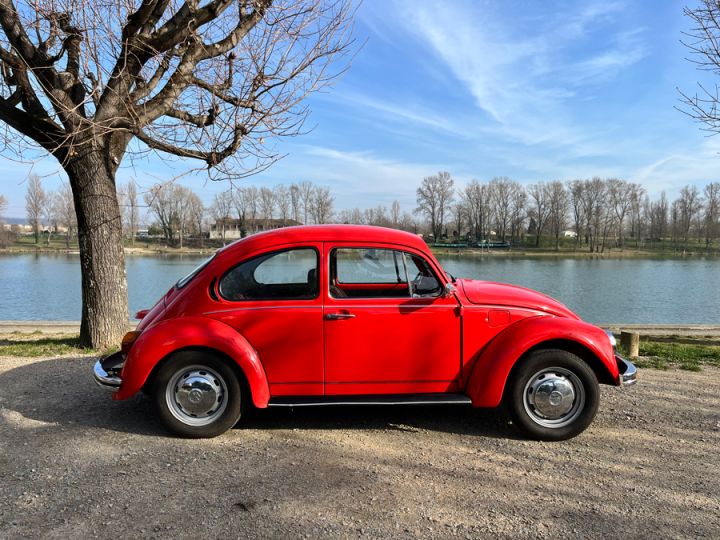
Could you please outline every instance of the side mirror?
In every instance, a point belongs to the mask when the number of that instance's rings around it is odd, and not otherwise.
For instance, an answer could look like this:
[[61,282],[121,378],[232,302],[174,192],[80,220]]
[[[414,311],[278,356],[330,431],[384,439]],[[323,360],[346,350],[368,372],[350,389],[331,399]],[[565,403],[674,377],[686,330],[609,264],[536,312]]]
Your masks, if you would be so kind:
[[448,297],[455,294],[456,290],[455,286],[451,283],[447,283],[444,288],[442,296],[444,297]]

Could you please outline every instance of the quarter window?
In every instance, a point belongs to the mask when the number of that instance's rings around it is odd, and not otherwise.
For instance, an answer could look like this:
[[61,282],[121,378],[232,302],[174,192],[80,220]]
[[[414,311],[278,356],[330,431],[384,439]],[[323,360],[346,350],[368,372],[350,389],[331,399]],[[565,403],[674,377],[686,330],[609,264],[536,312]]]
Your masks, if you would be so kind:
[[224,299],[235,301],[250,300],[295,300],[316,298],[319,290],[318,263],[318,254],[314,248],[300,248],[261,255],[239,264],[226,273],[220,281],[219,292]]

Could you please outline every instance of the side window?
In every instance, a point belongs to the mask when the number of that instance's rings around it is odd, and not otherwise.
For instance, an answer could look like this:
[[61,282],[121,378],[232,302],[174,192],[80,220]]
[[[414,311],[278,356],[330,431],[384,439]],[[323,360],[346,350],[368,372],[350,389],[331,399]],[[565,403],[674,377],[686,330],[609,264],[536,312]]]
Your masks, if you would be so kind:
[[220,294],[224,299],[233,301],[252,300],[277,300],[310,299],[317,297],[319,289],[318,264],[318,255],[316,250],[311,248],[300,248],[265,254],[240,263],[225,274],[220,280],[219,289]]
[[388,249],[362,248],[337,248],[332,251],[330,257],[330,295],[335,298],[377,298],[437,296],[440,292],[440,284],[426,261],[421,257],[400,251]]

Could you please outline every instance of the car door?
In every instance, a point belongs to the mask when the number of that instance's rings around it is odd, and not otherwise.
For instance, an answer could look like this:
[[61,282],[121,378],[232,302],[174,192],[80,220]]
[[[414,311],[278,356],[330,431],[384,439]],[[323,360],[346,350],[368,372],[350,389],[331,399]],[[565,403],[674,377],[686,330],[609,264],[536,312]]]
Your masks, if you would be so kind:
[[455,296],[443,296],[443,284],[433,267],[422,254],[388,245],[365,246],[342,243],[325,243],[325,251],[328,279],[324,292],[325,390],[326,395],[422,393],[453,391],[457,389],[461,363],[460,328],[460,310]]
[[226,323],[243,335],[257,352],[268,379],[271,395],[323,395],[323,339],[321,283],[322,277],[319,271],[322,255],[322,243],[317,244],[280,246],[249,256],[225,272],[219,279],[215,293],[220,304],[216,310],[206,315]]

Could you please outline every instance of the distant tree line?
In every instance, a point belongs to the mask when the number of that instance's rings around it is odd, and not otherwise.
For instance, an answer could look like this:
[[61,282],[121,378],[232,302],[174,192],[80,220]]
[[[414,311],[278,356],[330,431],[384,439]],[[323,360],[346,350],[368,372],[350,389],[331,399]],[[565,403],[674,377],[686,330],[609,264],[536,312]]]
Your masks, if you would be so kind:
[[526,186],[506,177],[497,177],[485,183],[474,180],[456,190],[452,176],[445,171],[435,175],[424,178],[416,193],[417,205],[416,212],[425,218],[425,227],[436,242],[446,239],[481,241],[495,240],[506,241],[514,245],[533,245],[539,248],[544,240],[559,250],[565,238],[570,237],[575,248],[601,253],[608,248],[647,247],[668,242],[675,249],[687,249],[694,243],[709,248],[720,241],[720,182],[710,182],[701,189],[693,185],[684,186],[675,200],[669,201],[665,193],[652,201],[642,185],[614,178],[608,179],[594,178],[581,180],[540,182]]
[[[416,191],[416,209],[403,212],[399,201],[367,208],[334,209],[334,198],[329,188],[307,181],[272,187],[245,185],[217,194],[207,208],[191,189],[173,182],[159,183],[142,192],[134,179],[118,187],[118,195],[126,238],[134,244],[142,223],[150,222],[149,233],[162,237],[166,244],[182,247],[188,238],[202,247],[213,224],[224,242],[228,222],[248,235],[259,222],[265,227],[304,224],[342,223],[386,226],[424,234],[430,243],[467,242],[482,245],[495,241],[517,246],[565,248],[601,253],[608,249],[659,247],[681,250],[695,249],[699,246],[709,249],[720,247],[720,182],[709,182],[701,188],[690,184],[682,188],[677,198],[671,201],[664,192],[652,200],[642,185],[614,178],[540,182],[525,186],[507,177],[496,177],[487,182],[473,180],[459,188],[450,173],[443,171],[423,179]],[[68,248],[77,230],[72,193],[67,183],[54,192],[45,190],[38,175],[30,175],[26,184],[26,216],[38,244],[42,239],[49,245],[52,235],[62,228]],[[0,219],[7,203],[0,195]]]

